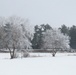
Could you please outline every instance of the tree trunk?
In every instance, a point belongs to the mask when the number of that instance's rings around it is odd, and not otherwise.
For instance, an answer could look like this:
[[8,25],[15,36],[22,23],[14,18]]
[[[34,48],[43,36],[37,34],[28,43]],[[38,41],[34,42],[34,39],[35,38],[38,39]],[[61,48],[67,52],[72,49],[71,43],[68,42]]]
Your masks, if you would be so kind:
[[54,58],[56,54],[56,50],[53,49],[52,57],[53,56]]
[[13,43],[13,48],[12,55],[12,59],[15,58],[16,58],[15,53],[15,47]]
[[10,55],[10,59],[13,59],[13,57],[11,49],[9,48]]
[[53,53],[52,56],[55,57],[55,53]]
[[13,58],[15,58],[15,47],[13,50]]
[[13,52],[9,47],[10,56],[10,60],[11,59],[15,58],[15,48],[13,48]]

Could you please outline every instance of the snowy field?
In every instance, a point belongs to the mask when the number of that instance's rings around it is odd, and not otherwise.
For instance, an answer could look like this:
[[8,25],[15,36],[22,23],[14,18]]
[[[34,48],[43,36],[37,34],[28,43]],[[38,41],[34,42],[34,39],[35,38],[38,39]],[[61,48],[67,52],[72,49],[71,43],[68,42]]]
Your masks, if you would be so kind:
[[56,57],[52,57],[50,53],[31,53],[30,56],[32,57],[25,58],[21,58],[23,59],[19,58],[10,60],[12,59],[9,59],[10,57],[8,53],[0,53],[0,75],[76,75],[76,53],[58,53],[57,52]]

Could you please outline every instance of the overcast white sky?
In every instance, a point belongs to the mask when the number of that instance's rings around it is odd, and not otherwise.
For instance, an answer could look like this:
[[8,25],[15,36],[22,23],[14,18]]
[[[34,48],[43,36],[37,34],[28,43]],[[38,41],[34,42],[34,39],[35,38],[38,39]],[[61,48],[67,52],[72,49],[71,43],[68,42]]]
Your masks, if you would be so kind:
[[47,24],[47,23],[51,25],[53,27],[58,27],[63,24],[66,24],[67,26],[76,25],[76,0],[0,0],[0,16],[9,17],[7,16],[16,15],[24,18],[28,18],[29,19],[32,26],[37,24],[39,25],[45,23],[43,24]]

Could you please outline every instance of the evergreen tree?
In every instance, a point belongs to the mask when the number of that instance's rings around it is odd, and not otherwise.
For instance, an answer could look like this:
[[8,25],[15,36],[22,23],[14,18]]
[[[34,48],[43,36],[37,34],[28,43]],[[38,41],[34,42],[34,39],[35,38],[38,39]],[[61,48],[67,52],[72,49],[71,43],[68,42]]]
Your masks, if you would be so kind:
[[69,27],[68,27],[64,24],[60,27],[62,28],[59,28],[64,35],[66,34],[69,35]]
[[37,25],[33,28],[35,28],[34,31],[35,31],[34,36],[32,42],[32,47],[35,49],[41,49],[42,43],[43,42],[42,38],[44,33],[47,29],[51,29],[51,26],[47,24],[45,25],[43,24],[39,26]]
[[71,36],[70,43],[71,48],[72,48],[76,49],[76,26],[74,24],[70,29],[70,36],[69,34],[70,38]]

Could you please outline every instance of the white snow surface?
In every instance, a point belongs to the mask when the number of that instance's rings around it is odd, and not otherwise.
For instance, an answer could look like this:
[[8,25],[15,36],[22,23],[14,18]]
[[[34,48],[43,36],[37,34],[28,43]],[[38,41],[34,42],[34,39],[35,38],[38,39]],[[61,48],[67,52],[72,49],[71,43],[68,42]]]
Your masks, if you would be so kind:
[[[56,57],[52,57],[50,53],[32,53],[30,54],[32,57],[24,58],[20,59],[22,58],[13,59],[9,59],[9,54],[7,53],[0,53],[0,75],[76,75],[76,52],[75,54],[71,53],[58,53],[57,52]],[[38,56],[36,57],[33,56]]]

